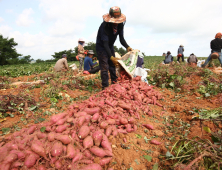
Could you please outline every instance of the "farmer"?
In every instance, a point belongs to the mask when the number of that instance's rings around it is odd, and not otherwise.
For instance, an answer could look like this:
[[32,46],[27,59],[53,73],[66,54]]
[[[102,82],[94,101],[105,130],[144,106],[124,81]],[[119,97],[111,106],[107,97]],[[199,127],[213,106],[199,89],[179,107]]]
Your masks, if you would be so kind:
[[210,45],[211,49],[211,53],[208,57],[204,64],[200,66],[204,68],[208,63],[211,59],[218,58],[219,61],[222,67],[222,56],[221,52],[222,46],[222,41],[221,37],[222,35],[221,33],[217,33],[214,40],[211,41]]
[[170,51],[168,51],[166,56],[165,57],[164,64],[168,64],[172,62],[173,62],[173,56],[172,56]]
[[100,70],[99,66],[94,67],[97,63],[98,65],[98,60],[94,63],[93,64],[93,59],[92,59],[94,54],[93,50],[89,50],[88,52],[88,56],[85,57],[84,62],[84,72],[82,73],[87,74],[94,74]]
[[183,51],[184,53],[184,48],[183,47],[185,46],[181,45],[180,45],[178,49],[178,53],[177,51],[178,55],[177,58],[178,56],[177,61],[180,62],[180,58],[182,57],[182,62],[184,62],[184,56]]
[[54,71],[56,72],[63,71],[67,71],[69,69],[67,61],[67,55],[65,54],[63,54],[61,59],[59,59],[56,63],[54,67]]
[[187,60],[188,64],[193,65],[197,65],[198,60],[196,56],[192,53],[193,54],[190,54],[189,58]]
[[83,66],[83,63],[85,56],[86,51],[84,49],[85,41],[81,38],[79,38],[78,43],[78,51],[79,65],[79,71],[81,71]]
[[110,72],[111,82],[111,83],[115,83],[117,79],[116,72],[116,66],[118,66],[118,60],[115,56],[114,48],[114,44],[118,35],[119,35],[120,42],[127,50],[128,51],[132,51],[132,49],[125,41],[123,32],[126,19],[125,15],[121,13],[121,9],[119,7],[115,6],[116,7],[111,7],[108,14],[103,15],[103,20],[104,20],[100,26],[98,31],[96,43],[96,49],[99,61],[100,71],[101,69],[102,89],[103,89],[109,86],[109,81],[108,83],[109,78],[108,71]]
[[139,51],[138,58],[137,62],[136,67],[144,68],[144,57],[141,51],[140,53]]

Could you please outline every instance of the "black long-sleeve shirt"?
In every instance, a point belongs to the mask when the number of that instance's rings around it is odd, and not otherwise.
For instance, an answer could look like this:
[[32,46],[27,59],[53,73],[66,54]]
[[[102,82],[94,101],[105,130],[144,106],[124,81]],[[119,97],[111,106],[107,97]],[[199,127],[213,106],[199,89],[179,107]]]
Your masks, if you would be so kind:
[[114,44],[118,35],[119,35],[120,43],[126,48],[130,47],[129,46],[126,42],[124,38],[123,31],[124,25],[123,23],[119,24],[118,25],[117,31],[115,35],[113,32],[112,23],[103,22],[100,27],[97,35],[96,48],[96,50],[100,51],[101,50],[105,50],[107,52],[109,59],[112,55],[111,50],[114,51]]
[[210,46],[213,52],[214,51],[221,52],[222,46],[222,39],[217,38],[213,40],[212,40],[210,44]]

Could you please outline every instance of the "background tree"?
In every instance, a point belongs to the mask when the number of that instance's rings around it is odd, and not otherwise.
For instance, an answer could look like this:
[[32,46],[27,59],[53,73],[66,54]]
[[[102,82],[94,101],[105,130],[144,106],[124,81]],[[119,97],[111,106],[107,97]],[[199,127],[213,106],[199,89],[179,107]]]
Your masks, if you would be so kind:
[[1,34],[0,37],[0,65],[14,64],[18,62],[19,61],[18,57],[22,55],[18,53],[17,54],[16,48],[15,50],[15,46],[19,45],[15,42],[14,43],[14,38],[8,39],[10,38],[4,38]]
[[18,63],[21,64],[28,64],[29,63],[33,60],[35,59],[32,59],[30,55],[27,56],[25,56],[20,59],[19,59]]

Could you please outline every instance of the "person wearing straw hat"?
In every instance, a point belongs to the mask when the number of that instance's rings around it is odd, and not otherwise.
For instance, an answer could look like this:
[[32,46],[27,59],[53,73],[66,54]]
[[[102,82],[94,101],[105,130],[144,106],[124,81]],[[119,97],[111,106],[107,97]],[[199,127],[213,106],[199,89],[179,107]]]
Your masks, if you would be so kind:
[[89,50],[88,52],[88,56],[85,57],[84,62],[84,72],[82,73],[87,74],[94,74],[100,70],[99,66],[93,67],[100,62],[98,62],[98,59],[94,64],[92,59],[94,54],[93,50]]
[[79,71],[81,71],[83,67],[83,63],[85,56],[85,55],[87,52],[87,50],[84,50],[84,48],[85,42],[83,38],[79,38],[78,43],[78,53],[79,67]]
[[182,58],[182,62],[184,62],[184,53],[183,55],[184,50],[184,46],[182,45],[180,45],[178,49],[178,50],[177,54],[178,53],[177,57],[177,61],[180,62],[180,58]]
[[207,65],[209,61],[212,61],[212,59],[218,59],[221,65],[222,68],[222,55],[221,51],[222,47],[222,38],[221,40],[222,34],[220,32],[215,35],[215,39],[211,41],[210,45],[211,49],[211,53],[208,57],[204,64],[203,64],[200,66],[204,68]]
[[61,59],[59,59],[56,63],[54,67],[54,71],[57,72],[61,71],[65,71],[69,70],[69,69],[67,61],[67,55],[65,54],[63,54]]
[[115,58],[114,44],[118,35],[119,35],[120,42],[127,50],[128,51],[132,51],[132,48],[126,43],[123,32],[126,19],[125,15],[121,13],[121,9],[119,7],[115,6],[111,7],[108,14],[103,15],[103,21],[99,28],[97,35],[96,45],[96,49],[99,61],[99,64],[101,72],[102,86],[103,89],[109,86],[109,80],[108,71],[110,72],[111,82],[111,83],[115,83],[117,79],[116,72],[116,67],[119,65],[117,60],[119,59]]

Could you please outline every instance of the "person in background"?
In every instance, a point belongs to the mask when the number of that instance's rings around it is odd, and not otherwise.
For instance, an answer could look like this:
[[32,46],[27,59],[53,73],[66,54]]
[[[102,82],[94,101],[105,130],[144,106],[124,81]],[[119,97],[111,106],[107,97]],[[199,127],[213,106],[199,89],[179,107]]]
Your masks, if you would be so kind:
[[144,68],[144,65],[143,67],[144,63],[144,57],[141,51],[140,53],[139,51],[138,58],[137,62],[136,67]]
[[65,54],[63,54],[61,59],[59,59],[56,63],[54,67],[54,71],[57,72],[61,71],[65,71],[69,70],[69,69],[67,61],[67,55]]
[[94,64],[92,59],[94,54],[93,50],[89,50],[88,52],[88,56],[85,57],[84,62],[84,72],[82,73],[87,74],[94,74],[100,70],[99,66],[94,67],[97,63],[98,65],[98,59]]
[[126,42],[124,38],[124,34],[123,32],[126,19],[125,15],[121,13],[121,9],[119,7],[115,6],[111,7],[108,14],[103,15],[103,21],[99,28],[97,35],[96,45],[96,49],[99,61],[100,71],[101,69],[102,89],[103,89],[109,86],[109,81],[108,83],[109,78],[108,71],[110,72],[111,82],[111,83],[115,83],[117,81],[116,70],[116,66],[118,66],[118,59],[115,57],[114,44],[118,35],[119,35],[120,43],[126,48],[128,52],[133,50],[132,49]]
[[[182,58],[182,62],[184,62],[184,53],[183,55],[184,50],[184,46],[182,45],[180,45],[178,49],[178,53],[177,51],[178,55],[177,61],[180,62],[180,58]],[[179,57],[180,56],[182,57]]]
[[166,56],[165,57],[164,64],[171,64],[169,63],[173,62],[173,56],[172,56],[170,51],[168,51]]
[[188,64],[192,64],[190,65],[195,64],[196,65],[198,61],[197,57],[192,53],[192,55],[191,53],[187,60]]
[[79,65],[79,71],[81,71],[83,67],[83,66],[84,62],[83,64],[84,60],[86,51],[84,49],[85,42],[84,39],[80,38],[78,41],[78,51]]
[[204,64],[203,64],[200,66],[204,68],[208,63],[210,61],[214,58],[212,55],[216,55],[219,57],[217,57],[221,65],[222,68],[222,56],[221,52],[222,46],[222,38],[221,40],[222,35],[221,33],[217,33],[214,40],[211,41],[210,45],[211,49],[211,53],[208,57]]

